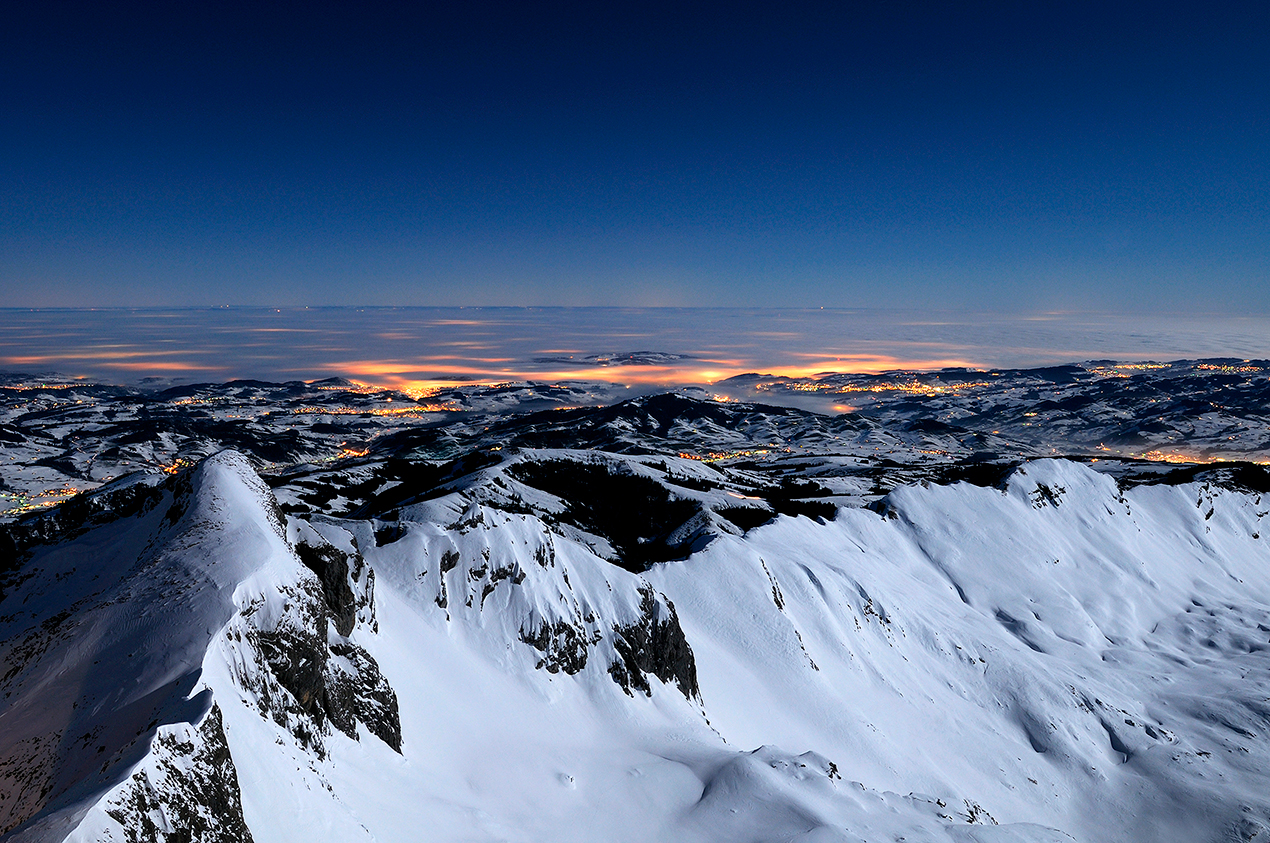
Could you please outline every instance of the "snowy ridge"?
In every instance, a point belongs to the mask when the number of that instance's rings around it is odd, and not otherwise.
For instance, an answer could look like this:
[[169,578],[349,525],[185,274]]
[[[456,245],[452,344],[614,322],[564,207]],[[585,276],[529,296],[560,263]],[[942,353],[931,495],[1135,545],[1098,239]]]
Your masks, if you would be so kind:
[[[405,536],[375,551],[373,562],[412,603],[439,608],[446,620],[480,632],[481,639],[493,647],[492,658],[507,658],[552,673],[577,674],[590,666],[610,675],[625,691],[651,693],[647,673],[674,684],[690,699],[698,695],[693,655],[682,635],[674,607],[643,578],[607,563],[583,544],[552,532],[539,518],[526,514],[512,514],[473,502],[459,511],[453,496],[434,505],[408,508],[396,526]],[[505,648],[506,642],[517,642],[534,650],[533,660],[526,663],[524,647]]]
[[20,583],[6,589],[4,624],[5,665],[2,750],[8,782],[1,811],[6,830],[34,815],[45,819],[23,839],[42,839],[64,833],[83,814],[83,798],[114,783],[145,754],[156,729],[166,723],[199,722],[211,706],[211,694],[198,689],[200,667],[212,639],[234,613],[233,589],[246,578],[276,569],[290,556],[268,489],[242,457],[228,452],[208,459],[198,469],[183,476],[147,511],[91,530],[77,541],[38,550],[25,568]]
[[[1242,469],[1120,479],[1073,460],[1033,459],[964,481],[900,483],[867,508],[842,507],[820,460],[792,477],[751,462],[712,464],[671,451],[581,449],[530,446],[536,420],[519,447],[481,445],[448,462],[418,458],[419,437],[406,437],[345,468],[263,478],[244,455],[222,451],[75,529],[24,529],[19,562],[0,595],[0,726],[1,828],[15,840],[233,841],[474,839],[676,841],[1169,841],[1270,839],[1270,570],[1259,476]],[[607,418],[644,438],[701,435],[712,411],[676,399]],[[317,476],[331,478],[333,512],[292,504]]]
[[[854,759],[843,773],[886,788],[913,789],[980,805],[998,821],[1037,821],[1092,840],[1201,840],[1223,828],[1266,834],[1265,763],[1267,635],[1270,608],[1259,497],[1201,486],[1139,487],[1122,495],[1111,480],[1075,463],[1042,460],[1016,472],[1005,492],[968,485],[900,489],[888,498],[883,520],[866,511],[844,511],[834,523],[818,529],[783,519],[750,535],[744,548],[725,538],[686,564],[659,569],[655,582],[677,601],[701,665],[702,694],[714,725],[732,740],[811,746],[831,757]],[[747,574],[703,587],[700,570],[726,559],[733,568],[748,563]],[[768,629],[774,647],[749,647],[754,626]],[[752,702],[732,707],[724,701],[740,697]]]
[[78,492],[131,481],[129,475],[175,471],[223,449],[238,450],[267,472],[286,474],[295,486],[289,505],[330,514],[357,500],[330,482],[348,458],[362,454],[449,461],[484,446],[592,449],[631,454],[692,454],[699,457],[789,467],[812,458],[820,474],[836,478],[835,494],[871,498],[942,466],[1079,454],[1124,462],[1133,470],[1152,467],[1150,461],[1270,460],[1270,361],[1211,359],[1167,363],[1098,361],[1036,369],[834,374],[798,379],[752,374],[670,394],[642,395],[619,385],[589,382],[478,384],[414,395],[334,378],[309,382],[195,384],[152,390],[97,385],[68,378],[0,375],[0,521],[1,525],[66,501],[74,508]]

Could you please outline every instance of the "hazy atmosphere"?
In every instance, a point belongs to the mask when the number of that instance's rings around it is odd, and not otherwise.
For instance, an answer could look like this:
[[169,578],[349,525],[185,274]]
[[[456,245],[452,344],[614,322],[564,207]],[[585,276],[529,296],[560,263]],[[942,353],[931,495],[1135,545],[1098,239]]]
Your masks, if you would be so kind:
[[0,10],[0,843],[1270,843],[1270,4],[915,2],[96,2],[34,0]]
[[1016,315],[986,312],[903,309],[709,308],[373,308],[237,308],[0,310],[0,370],[37,376],[55,373],[91,382],[163,385],[248,379],[289,381],[337,376],[416,392],[446,385],[519,381],[605,381],[644,391],[710,384],[744,373],[805,377],[841,372],[1049,366],[1078,361],[1265,357],[1270,346],[1270,316],[1120,315],[1057,312]]

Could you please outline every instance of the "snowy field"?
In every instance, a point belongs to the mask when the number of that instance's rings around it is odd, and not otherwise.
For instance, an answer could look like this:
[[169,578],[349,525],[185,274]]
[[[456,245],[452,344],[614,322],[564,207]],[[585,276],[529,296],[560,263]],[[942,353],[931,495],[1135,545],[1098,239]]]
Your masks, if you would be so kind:
[[[316,457],[337,415],[277,440],[281,416],[201,428],[136,427],[98,395],[97,446],[81,439],[56,470],[88,470],[76,455],[124,447],[143,429],[157,455],[186,461],[140,470],[5,526],[0,601],[0,829],[13,841],[811,841],[1246,841],[1270,838],[1270,555],[1265,532],[1270,473],[1252,462],[1177,463],[1088,457],[1051,459],[1024,441],[1003,438],[991,459],[975,429],[812,413],[672,395],[568,411],[423,410],[330,461]],[[559,393],[462,393],[471,402],[564,400]],[[281,442],[310,449],[283,466],[251,454]],[[386,396],[362,394],[367,425]],[[1266,379],[1261,371],[1242,374],[1251,390]],[[228,429],[247,452],[222,447]],[[4,427],[32,432],[36,416]],[[258,394],[227,391],[244,407]]]

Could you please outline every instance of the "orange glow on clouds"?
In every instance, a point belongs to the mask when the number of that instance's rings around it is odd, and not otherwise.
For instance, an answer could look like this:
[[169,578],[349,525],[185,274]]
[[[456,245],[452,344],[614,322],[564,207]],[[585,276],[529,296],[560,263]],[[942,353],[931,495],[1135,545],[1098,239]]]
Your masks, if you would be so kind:
[[[60,373],[106,379],[152,375],[181,379],[242,377],[262,380],[356,378],[384,387],[418,391],[465,384],[584,381],[653,389],[716,384],[741,374],[804,380],[832,373],[875,373],[979,366],[975,344],[929,343],[929,337],[879,323],[877,318],[821,322],[824,316],[801,316],[792,323],[772,322],[766,313],[739,311],[722,320],[714,312],[571,311],[566,320],[559,312],[390,310],[289,311],[285,316],[273,309],[216,314],[190,313],[111,312],[95,322],[82,315],[34,313],[0,347],[0,370]],[[643,351],[651,354],[646,364],[634,362]],[[173,324],[152,325],[162,315]]]
[[905,358],[877,355],[843,355],[831,357],[818,357],[810,364],[775,366],[762,366],[751,361],[687,359],[676,365],[636,365],[590,366],[573,368],[520,366],[488,367],[473,364],[512,362],[501,358],[486,360],[468,358],[462,363],[441,366],[442,371],[429,371],[418,364],[426,360],[459,360],[455,358],[433,356],[411,361],[396,360],[388,361],[359,360],[328,363],[323,368],[353,378],[369,379],[382,386],[417,395],[462,385],[487,385],[512,382],[600,381],[630,386],[661,386],[670,387],[711,384],[742,374],[760,372],[765,376],[798,379],[833,373],[878,373],[901,370],[930,370],[948,367],[969,367],[974,365],[967,360]]

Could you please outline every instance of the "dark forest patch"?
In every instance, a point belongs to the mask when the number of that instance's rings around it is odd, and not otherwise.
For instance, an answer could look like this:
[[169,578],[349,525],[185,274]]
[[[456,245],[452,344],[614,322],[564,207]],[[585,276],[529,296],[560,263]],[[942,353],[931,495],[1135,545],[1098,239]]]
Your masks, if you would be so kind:
[[607,539],[618,553],[617,565],[639,573],[655,562],[681,557],[685,548],[667,543],[667,536],[701,510],[698,502],[674,498],[663,485],[654,480],[636,475],[613,472],[608,466],[564,460],[553,460],[543,462],[521,463],[510,470],[511,475],[519,481],[560,498],[568,507],[561,520]]
[[776,516],[775,512],[760,508],[736,506],[732,507],[715,508],[715,513],[740,529],[747,531],[763,525],[769,522]]

